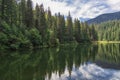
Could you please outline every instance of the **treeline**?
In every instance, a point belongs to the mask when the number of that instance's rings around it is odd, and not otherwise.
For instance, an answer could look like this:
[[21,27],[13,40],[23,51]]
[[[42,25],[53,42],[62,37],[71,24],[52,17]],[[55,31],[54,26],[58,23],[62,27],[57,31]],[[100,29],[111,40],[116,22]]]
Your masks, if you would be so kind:
[[97,40],[97,34],[95,30],[94,25],[87,27],[89,26],[85,23],[81,23],[78,19],[72,20],[72,18],[69,11],[67,18],[65,19],[66,16],[60,14],[60,13],[53,15],[51,15],[51,12],[49,7],[48,10],[45,10],[43,5],[42,4],[40,5],[36,4],[35,10],[33,7],[32,2],[31,0],[22,0],[18,1],[14,0],[0,0],[0,46],[6,48],[18,49],[23,47],[27,48],[40,47],[44,47],[55,46],[59,44],[73,41],[82,42],[86,41]]
[[102,23],[96,26],[99,26],[97,27],[96,27],[98,32],[98,37],[99,39],[98,40],[102,41],[106,40],[104,41],[120,41],[120,20],[112,20],[114,21],[110,21]]

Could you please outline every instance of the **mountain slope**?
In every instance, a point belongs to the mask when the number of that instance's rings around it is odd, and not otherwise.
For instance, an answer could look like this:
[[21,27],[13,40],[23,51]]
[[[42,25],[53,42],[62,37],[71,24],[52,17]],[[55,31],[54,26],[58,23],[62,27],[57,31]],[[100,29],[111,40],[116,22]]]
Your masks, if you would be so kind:
[[91,19],[87,21],[85,21],[89,24],[95,24],[107,21],[112,20],[120,20],[120,12],[117,12],[113,13],[103,14],[95,18]]

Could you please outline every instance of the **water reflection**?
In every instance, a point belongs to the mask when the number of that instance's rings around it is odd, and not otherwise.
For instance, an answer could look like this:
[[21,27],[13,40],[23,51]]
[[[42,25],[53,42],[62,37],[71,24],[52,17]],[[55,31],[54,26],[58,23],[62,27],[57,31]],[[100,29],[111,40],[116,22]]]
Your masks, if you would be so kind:
[[100,47],[98,49],[98,53],[96,57],[96,64],[104,68],[109,68],[113,69],[111,68],[120,69],[120,44],[112,44],[102,45],[102,44],[97,46]]
[[[59,79],[66,80],[70,80],[70,79],[74,80],[78,79],[86,80],[86,79],[90,80],[95,79],[99,79],[101,80],[106,77],[113,75],[114,74],[107,74],[112,70],[108,70],[101,68],[104,62],[105,62],[108,64],[114,64],[119,67],[120,61],[120,53],[119,55],[120,49],[120,44],[99,45],[86,44],[82,45],[75,45],[61,46],[56,48],[44,49],[37,50],[33,51],[27,51],[5,52],[1,52],[0,55],[0,80],[50,80],[48,79],[55,80]],[[120,76],[120,73],[116,71],[112,71],[117,73]],[[103,74],[106,74],[106,76],[102,77]],[[101,72],[101,71],[105,71],[106,72]],[[104,68],[108,68],[110,67],[106,67]],[[120,78],[120,77],[118,77],[119,80]],[[99,66],[97,66],[98,64]],[[101,67],[99,67],[100,65]],[[116,68],[115,66],[114,68]],[[86,76],[87,75],[89,76]]]

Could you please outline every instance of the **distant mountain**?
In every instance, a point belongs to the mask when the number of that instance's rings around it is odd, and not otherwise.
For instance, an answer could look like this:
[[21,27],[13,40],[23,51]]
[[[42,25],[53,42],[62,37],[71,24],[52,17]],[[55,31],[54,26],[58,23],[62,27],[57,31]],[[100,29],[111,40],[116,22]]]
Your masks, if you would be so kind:
[[105,22],[111,20],[120,20],[120,12],[117,12],[113,13],[103,14],[95,18],[91,19],[87,21],[85,21],[89,24],[97,24],[103,22]]
[[89,20],[91,18],[83,18],[81,17],[79,18],[81,22],[84,22]]

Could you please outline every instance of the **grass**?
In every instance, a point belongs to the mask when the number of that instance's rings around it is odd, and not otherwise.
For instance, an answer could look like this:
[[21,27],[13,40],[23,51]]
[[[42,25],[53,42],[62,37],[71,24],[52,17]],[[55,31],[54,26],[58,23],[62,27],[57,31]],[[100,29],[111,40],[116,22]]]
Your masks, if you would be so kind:
[[96,43],[103,44],[114,43],[120,43],[120,41],[93,41],[93,44],[95,42]]

